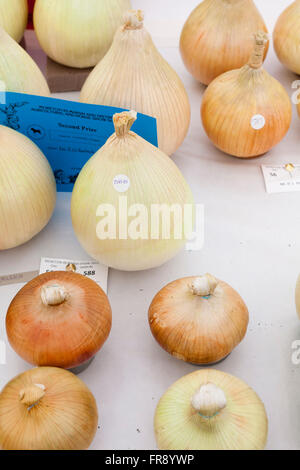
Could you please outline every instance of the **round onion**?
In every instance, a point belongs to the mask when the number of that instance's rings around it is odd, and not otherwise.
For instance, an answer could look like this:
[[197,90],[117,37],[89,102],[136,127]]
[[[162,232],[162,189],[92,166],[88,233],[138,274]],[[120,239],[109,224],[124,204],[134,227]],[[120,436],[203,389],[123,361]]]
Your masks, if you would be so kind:
[[149,311],[149,321],[152,333],[160,345],[168,352],[177,358],[195,364],[210,364],[220,361],[230,354],[233,349],[240,343],[246,334],[249,318],[247,307],[237,292],[227,284],[208,274],[200,277],[191,277],[180,279],[169,284],[157,294],[151,304]]
[[155,416],[155,431],[158,447],[162,450],[263,450],[266,446],[268,430],[268,420],[264,406],[257,394],[241,380],[233,376],[217,370],[201,370],[185,376],[172,385],[159,401]]
[[16,377],[5,386],[0,395],[0,449],[5,450],[86,450],[92,442],[97,430],[98,416],[97,406],[93,395],[84,383],[74,375],[62,369],[46,367],[30,370]]
[[19,42],[22,38],[27,25],[28,19],[28,5],[27,0],[0,0],[0,25],[15,41]]
[[300,74],[300,59],[299,55],[300,43],[300,1],[296,0],[287,8],[284,11],[280,16],[275,26],[273,37],[275,51],[280,61],[290,70],[297,74]]
[[32,364],[42,366],[55,366],[68,369],[76,367],[86,362],[93,357],[102,346],[108,337],[111,329],[111,308],[106,294],[94,281],[79,274],[61,271],[43,274],[31,281],[19,291],[9,306],[6,318],[6,328],[9,341],[14,350],[24,359]]
[[0,150],[0,250],[9,249],[23,244],[31,239],[43,229],[50,219],[54,209],[56,200],[56,185],[53,173],[48,162],[43,154],[36,145],[23,135],[7,127],[0,126],[0,139],[1,143]]

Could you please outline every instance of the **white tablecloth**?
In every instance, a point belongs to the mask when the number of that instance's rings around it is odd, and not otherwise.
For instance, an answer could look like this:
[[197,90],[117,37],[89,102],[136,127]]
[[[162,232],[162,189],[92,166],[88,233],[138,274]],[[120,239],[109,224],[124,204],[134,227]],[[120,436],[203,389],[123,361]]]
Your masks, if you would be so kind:
[[[294,108],[294,118],[290,132],[281,144],[264,157],[246,162],[226,156],[214,148],[205,135],[200,120],[200,104],[204,88],[195,82],[184,68],[177,48],[179,31],[188,13],[198,2],[194,0],[182,2],[171,0],[134,0],[133,5],[149,12],[148,25],[161,52],[183,79],[192,102],[192,122],[188,138],[173,158],[192,187],[197,203],[205,204],[205,244],[202,251],[194,253],[183,252],[172,261],[158,269],[141,273],[124,273],[111,270],[109,277],[109,294],[113,311],[113,328],[110,338],[89,369],[81,375],[97,398],[100,418],[98,431],[92,449],[154,449],[153,416],[159,398],[174,381],[197,368],[172,358],[159,347],[152,337],[148,326],[147,313],[150,302],[158,290],[168,282],[180,277],[210,272],[229,283],[239,291],[247,304],[250,312],[250,324],[247,336],[241,345],[217,368],[240,377],[255,389],[265,403],[270,423],[268,449],[300,449],[300,371],[298,366],[292,364],[292,342],[300,338],[300,323],[296,316],[294,301],[294,287],[300,267],[300,193],[266,195],[260,164],[294,162],[299,163],[300,121]],[[46,229],[30,243],[12,251],[0,253],[0,274],[37,270],[41,256],[88,259],[73,234],[69,213],[70,195],[60,193],[54,217]],[[0,386],[29,367],[7,345],[7,365],[0,365]],[[291,84],[297,77],[283,68],[276,58],[271,47],[265,68],[281,81],[291,95]],[[257,2],[271,30],[277,16],[290,2],[286,0],[258,1]],[[2,324],[0,339],[5,339],[3,320],[10,301],[21,286],[0,287],[0,309]],[[76,93],[58,97],[76,99]]]

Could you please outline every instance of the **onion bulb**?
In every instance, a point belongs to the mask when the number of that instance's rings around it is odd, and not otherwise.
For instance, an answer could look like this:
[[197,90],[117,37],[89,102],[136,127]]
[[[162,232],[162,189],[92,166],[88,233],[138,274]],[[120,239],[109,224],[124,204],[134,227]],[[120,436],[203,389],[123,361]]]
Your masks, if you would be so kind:
[[210,369],[197,371],[185,376],[172,385],[162,397],[157,407],[155,417],[155,431],[158,448],[162,450],[262,450],[266,447],[268,430],[268,420],[264,406],[257,394],[242,381],[235,377],[220,371]]
[[28,19],[28,7],[27,0],[0,0],[0,25],[15,41],[20,42],[24,34],[27,25]]
[[[154,214],[160,210],[176,208],[184,216],[185,220],[191,220],[191,228],[193,221],[193,199],[190,189],[180,171],[170,158],[155,147],[130,130],[136,118],[136,113],[132,111],[114,115],[115,132],[106,143],[87,163],[79,175],[73,190],[71,210],[74,230],[82,245],[89,254],[101,263],[120,270],[131,271],[145,270],[159,266],[174,257],[184,245],[186,237],[182,225],[177,226],[172,213],[162,218],[170,220],[169,230],[164,228]],[[189,206],[187,211],[185,205]]]
[[[42,73],[36,64],[26,51],[0,27],[0,71],[1,91],[20,93],[25,93],[34,95],[51,96],[47,82]],[[2,89],[4,84],[5,90]]]
[[113,106],[128,109],[134,109],[138,112],[157,118],[158,140],[159,148],[168,155],[173,154],[182,143],[187,134],[190,122],[190,106],[188,97],[183,84],[177,74],[159,53],[154,44],[150,35],[143,26],[144,16],[142,10],[126,12],[124,19],[124,25],[116,32],[113,43],[108,53],[91,73],[84,84],[80,97],[81,101],[86,103]]
[[275,51],[279,59],[287,68],[300,75],[300,59],[299,55],[300,45],[300,1],[296,0],[281,14],[275,26],[273,37]]
[[96,402],[91,392],[81,380],[71,373],[62,369],[49,367],[42,367],[33,369],[17,376],[5,386],[0,395],[0,449],[8,450],[86,450],[92,442],[97,431],[98,415]]
[[228,72],[215,79],[208,87],[204,95],[202,105],[202,120],[205,131],[216,147],[229,154],[237,157],[246,158],[259,156],[267,152],[282,140],[290,127],[292,116],[292,107],[290,99],[282,85],[262,68],[263,58],[267,37],[264,33],[256,33],[255,38],[255,48],[248,64],[239,69]]
[[183,278],[169,284],[158,293],[153,300],[149,309],[149,322],[153,336],[164,349],[175,357],[184,361],[199,365],[205,365],[215,363],[225,358],[243,339],[247,330],[249,318],[247,307],[237,292],[225,282],[217,280],[214,276],[207,274],[203,276]]
[[121,25],[123,13],[132,6],[130,0],[36,0],[34,11],[34,27],[39,41],[42,48],[50,58],[59,63],[70,67],[81,68],[93,67],[101,60],[111,45],[115,31]]
[[56,199],[56,185],[53,173],[48,162],[43,154],[35,144],[23,135],[5,126],[0,126],[0,251],[16,247],[27,242],[40,232],[47,224],[51,217],[54,210]]
[[6,327],[8,339],[14,350],[24,359],[32,364],[42,366],[55,366],[68,369],[79,366],[91,359],[103,345],[109,335],[111,327],[111,308],[107,297],[103,290],[92,280],[74,272],[61,272],[44,273],[31,281],[20,290],[10,304],[6,318]]
[[[264,21],[252,0],[204,0],[191,14],[184,26],[181,37],[180,46],[182,57],[187,68],[196,79],[206,85],[220,75],[228,71],[239,68],[246,64],[252,51],[252,38],[254,33],[259,30],[267,31]],[[264,58],[267,53],[267,47],[264,52]]]

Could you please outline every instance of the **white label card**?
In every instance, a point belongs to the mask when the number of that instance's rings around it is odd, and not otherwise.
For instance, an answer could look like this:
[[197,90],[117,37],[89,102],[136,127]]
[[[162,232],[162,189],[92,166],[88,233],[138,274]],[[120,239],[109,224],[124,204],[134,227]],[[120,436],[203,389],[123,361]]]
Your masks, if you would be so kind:
[[266,187],[267,194],[299,191],[300,191],[300,164],[287,164],[285,165],[280,165],[276,166],[268,165],[262,165],[262,169]]
[[58,271],[71,271],[76,272],[90,278],[94,281],[107,293],[108,272],[108,268],[102,265],[95,261],[77,261],[66,259],[42,258],[40,268],[40,275],[47,272]]

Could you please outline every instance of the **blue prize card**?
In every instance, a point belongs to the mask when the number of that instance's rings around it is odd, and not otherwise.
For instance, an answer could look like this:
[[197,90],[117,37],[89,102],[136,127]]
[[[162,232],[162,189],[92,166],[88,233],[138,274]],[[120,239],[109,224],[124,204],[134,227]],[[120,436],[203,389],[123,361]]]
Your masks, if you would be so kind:
[[[98,149],[102,147],[107,140],[114,132],[112,117],[116,113],[124,111],[124,109],[104,106],[92,105],[57,99],[8,92],[0,94],[0,124],[11,128],[30,138],[42,151],[50,162],[56,178],[58,191],[65,192],[71,192],[77,177],[83,166]],[[158,144],[156,119],[142,114],[138,114],[138,118],[131,129],[156,147]]]

